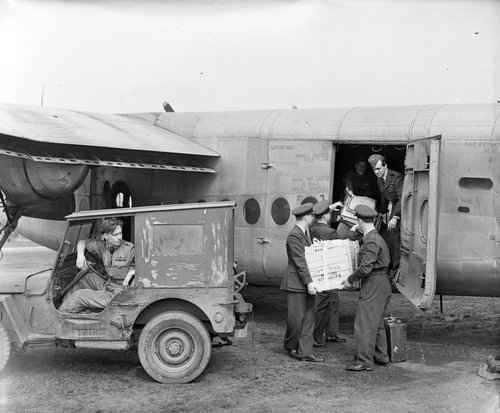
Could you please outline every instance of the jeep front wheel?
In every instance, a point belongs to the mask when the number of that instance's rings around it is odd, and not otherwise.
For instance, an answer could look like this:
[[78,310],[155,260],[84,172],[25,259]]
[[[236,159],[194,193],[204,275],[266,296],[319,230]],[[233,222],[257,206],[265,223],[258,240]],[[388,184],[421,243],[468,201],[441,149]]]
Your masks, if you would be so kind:
[[5,328],[1,322],[0,323],[0,372],[3,370],[7,363],[9,359],[10,353],[10,342],[7,330]]
[[186,383],[195,379],[204,371],[211,357],[211,341],[210,336],[206,328],[200,320],[188,313],[179,311],[173,311],[160,314],[149,321],[141,332],[138,345],[139,358],[143,367],[152,378],[161,383]]

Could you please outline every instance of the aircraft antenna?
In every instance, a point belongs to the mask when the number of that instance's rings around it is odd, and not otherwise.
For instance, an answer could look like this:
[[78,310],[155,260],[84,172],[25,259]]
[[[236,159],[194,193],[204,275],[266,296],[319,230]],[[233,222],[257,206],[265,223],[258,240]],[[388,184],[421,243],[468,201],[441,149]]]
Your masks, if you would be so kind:
[[165,112],[174,112],[174,110],[171,105],[167,102],[165,102],[167,101],[163,102],[163,108]]

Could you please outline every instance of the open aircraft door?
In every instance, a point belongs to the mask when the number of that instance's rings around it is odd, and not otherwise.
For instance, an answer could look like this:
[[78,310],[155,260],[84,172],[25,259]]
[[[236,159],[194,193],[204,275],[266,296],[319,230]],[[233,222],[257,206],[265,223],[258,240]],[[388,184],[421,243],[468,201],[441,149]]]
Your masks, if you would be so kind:
[[403,294],[416,306],[424,310],[429,308],[433,300],[436,287],[437,246],[438,232],[439,161],[440,157],[440,136],[420,140],[408,145],[405,162],[405,174],[402,199],[401,246],[401,252],[400,271],[396,279],[396,285],[399,291]]

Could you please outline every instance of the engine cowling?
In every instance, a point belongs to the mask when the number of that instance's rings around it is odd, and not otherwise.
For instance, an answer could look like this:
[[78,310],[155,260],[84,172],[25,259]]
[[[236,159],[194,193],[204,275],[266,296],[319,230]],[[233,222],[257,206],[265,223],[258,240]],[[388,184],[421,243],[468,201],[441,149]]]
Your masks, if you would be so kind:
[[85,165],[78,165],[35,162],[31,160],[22,158],[0,155],[0,188],[6,196],[9,203],[19,206],[30,206],[47,202],[48,201],[61,199],[70,195],[83,183],[88,173],[89,167]]

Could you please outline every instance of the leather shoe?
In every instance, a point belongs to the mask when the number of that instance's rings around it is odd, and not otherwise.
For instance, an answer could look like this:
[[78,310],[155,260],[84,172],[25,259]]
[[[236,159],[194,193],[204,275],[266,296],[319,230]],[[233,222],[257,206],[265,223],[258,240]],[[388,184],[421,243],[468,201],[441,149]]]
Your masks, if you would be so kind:
[[359,364],[353,364],[355,365],[350,365],[346,366],[346,370],[351,371],[372,371],[372,368]]
[[328,336],[326,339],[327,342],[340,343],[346,343],[347,341],[347,340],[343,338],[336,335],[332,336]]
[[302,360],[302,357],[299,356],[297,350],[290,350],[288,353],[288,354],[290,357],[300,361]]
[[376,364],[382,366],[387,366],[389,363],[389,361],[382,361],[374,360],[374,364]]
[[326,347],[326,344],[321,342],[315,341],[313,341],[313,347],[315,348],[319,348]]
[[311,354],[311,355],[300,358],[304,361],[313,362],[324,362],[324,358],[319,357],[313,354]]

